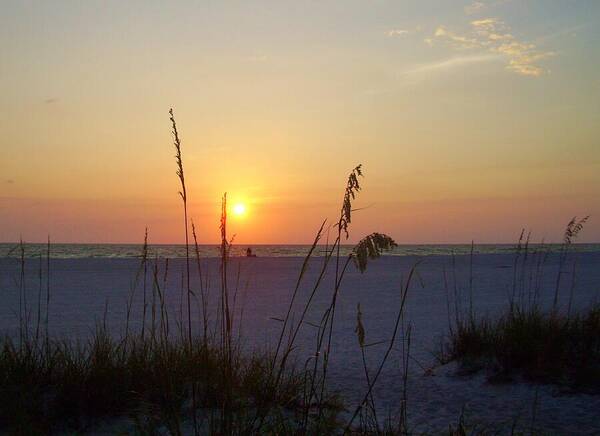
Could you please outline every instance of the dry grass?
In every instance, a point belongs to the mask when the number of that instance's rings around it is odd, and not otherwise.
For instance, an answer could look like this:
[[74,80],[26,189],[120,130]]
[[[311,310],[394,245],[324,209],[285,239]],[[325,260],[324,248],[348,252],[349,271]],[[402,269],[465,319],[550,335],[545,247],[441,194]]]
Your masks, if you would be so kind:
[[[140,335],[129,338],[128,342],[116,341],[100,326],[93,337],[87,343],[51,342],[49,348],[36,346],[32,341],[19,345],[6,338],[0,342],[0,426],[14,434],[47,433],[72,429],[85,430],[102,418],[120,416],[130,416],[141,422],[153,422],[157,425],[167,425],[171,434],[180,434],[184,421],[191,416],[189,400],[192,394],[192,385],[196,387],[196,412],[199,417],[198,427],[220,428],[221,419],[209,416],[221,407],[227,394],[232,417],[228,433],[237,434],[245,432],[238,425],[249,425],[243,418],[256,405],[270,401],[293,413],[301,397],[301,377],[293,371],[286,372],[275,390],[268,366],[268,355],[247,355],[235,350],[229,355],[224,355],[220,347],[211,345],[207,348],[201,337],[193,342],[173,340],[158,342]],[[222,367],[228,367],[227,378],[223,377]]]
[[458,359],[466,364],[483,366],[492,369],[494,373],[493,378],[499,380],[521,375],[531,381],[556,383],[591,392],[600,392],[600,306],[596,306],[583,313],[569,316],[533,309],[527,311],[513,310],[494,320],[484,319],[459,325],[450,339],[443,361]]
[[[572,284],[575,280],[577,258],[570,257],[572,243],[582,229],[588,217],[578,220],[574,217],[566,226],[563,244],[558,253],[558,267],[552,307],[544,310],[539,303],[544,266],[549,254],[543,248],[533,253],[529,247],[529,236],[523,231],[516,247],[513,269],[513,285],[507,310],[499,317],[476,317],[471,308],[465,316],[456,306],[454,322],[449,314],[450,336],[437,356],[441,363],[457,360],[472,372],[485,367],[491,374],[491,380],[511,380],[520,375],[530,381],[559,384],[581,391],[600,392],[600,304],[593,305],[584,311],[574,314],[572,309],[573,289],[571,285],[568,301],[562,311],[559,306],[561,278],[568,273],[567,266],[571,268]],[[455,290],[454,301],[460,299]]]

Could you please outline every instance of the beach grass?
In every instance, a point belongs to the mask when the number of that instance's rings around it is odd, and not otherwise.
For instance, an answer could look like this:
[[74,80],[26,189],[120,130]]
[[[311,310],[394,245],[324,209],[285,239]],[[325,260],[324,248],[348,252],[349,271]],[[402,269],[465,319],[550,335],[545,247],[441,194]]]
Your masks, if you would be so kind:
[[459,323],[448,340],[440,360],[444,362],[456,360],[475,369],[479,367],[491,370],[491,381],[511,380],[516,376],[522,376],[529,381],[560,384],[580,391],[600,392],[600,305],[596,305],[583,312],[569,315],[534,308],[527,310],[515,309],[495,318],[480,318],[472,322]]
[[[51,340],[48,346],[32,338],[19,344],[5,337],[0,343],[0,426],[14,434],[44,434],[72,429],[86,429],[104,418],[126,416],[144,423],[166,426],[171,434],[182,434],[184,421],[192,416],[191,409],[195,406],[199,420],[198,427],[220,430],[218,416],[226,395],[232,400],[228,405],[231,413],[229,434],[243,434],[249,424],[249,412],[263,404],[278,404],[277,413],[294,413],[298,408],[302,393],[302,379],[299,373],[290,367],[275,383],[269,367],[270,355],[257,353],[241,353],[236,347],[226,356],[218,345],[206,344],[202,338],[194,339],[191,346],[187,337],[184,341],[173,339],[162,341],[143,335],[130,336],[127,341],[116,341],[99,325],[92,338],[83,343]],[[195,405],[190,404],[193,386],[196,392]],[[274,421],[275,410],[270,418]]]
[[[544,280],[544,266],[549,254],[542,245],[537,251],[530,251],[529,235],[522,231],[514,254],[512,289],[509,293],[507,306],[504,312],[497,316],[478,316],[474,313],[472,302],[473,288],[472,255],[470,269],[468,310],[460,310],[460,292],[454,282],[454,318],[448,305],[449,334],[436,356],[441,364],[456,360],[462,364],[462,371],[471,372],[486,368],[490,381],[512,381],[519,376],[530,382],[559,384],[566,388],[595,393],[600,393],[600,303],[591,304],[584,310],[574,311],[573,306],[574,285],[576,281],[577,257],[572,255],[573,243],[589,217],[573,218],[566,226],[562,245],[557,253],[558,261],[552,304],[544,306],[540,301],[541,284]],[[569,293],[565,301],[560,284],[569,278]],[[446,283],[449,302],[451,291]]]

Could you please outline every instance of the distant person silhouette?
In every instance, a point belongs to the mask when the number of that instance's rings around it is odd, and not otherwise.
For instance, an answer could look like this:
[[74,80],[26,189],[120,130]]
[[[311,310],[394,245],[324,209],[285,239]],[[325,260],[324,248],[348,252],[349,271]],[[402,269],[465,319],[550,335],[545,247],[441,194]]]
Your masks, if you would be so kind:
[[249,246],[246,251],[246,256],[249,257],[256,257],[256,255],[252,253],[252,250]]

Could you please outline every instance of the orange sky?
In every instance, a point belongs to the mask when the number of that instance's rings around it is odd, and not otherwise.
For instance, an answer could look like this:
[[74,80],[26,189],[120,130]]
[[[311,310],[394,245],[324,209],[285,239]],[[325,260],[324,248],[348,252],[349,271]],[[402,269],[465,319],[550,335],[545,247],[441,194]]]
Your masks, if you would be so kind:
[[192,218],[197,222],[201,242],[217,242],[221,193],[228,191],[231,203],[242,201],[248,206],[245,218],[231,218],[230,229],[240,243],[309,243],[323,218],[335,218],[348,172],[358,163],[364,164],[363,190],[355,205],[362,208],[353,223],[352,242],[373,231],[387,232],[400,243],[514,242],[523,227],[532,229],[534,240],[559,241],[564,227],[572,216],[593,215],[579,240],[600,242],[600,83],[598,79],[600,30],[593,24],[600,15],[598,2],[582,2],[574,9],[557,0],[522,2],[483,2],[481,7],[444,1],[434,16],[423,2],[405,0],[393,2],[328,4],[272,2],[225,4],[199,4],[185,1],[136,7],[110,2],[78,4],[63,2],[35,7],[9,2],[0,19],[0,132],[0,241],[44,241],[48,234],[57,242],[141,242],[146,225],[153,243],[182,242],[181,209],[167,109],[174,107],[181,135]]

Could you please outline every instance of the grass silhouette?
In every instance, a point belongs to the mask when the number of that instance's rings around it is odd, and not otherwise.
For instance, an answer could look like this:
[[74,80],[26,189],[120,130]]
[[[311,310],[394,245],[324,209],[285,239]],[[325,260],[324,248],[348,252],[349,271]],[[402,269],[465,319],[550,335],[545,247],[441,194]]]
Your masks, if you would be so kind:
[[[456,316],[453,323],[449,312],[450,334],[438,355],[438,360],[443,363],[456,360],[471,370],[486,368],[492,371],[491,380],[507,380],[520,375],[531,381],[560,384],[581,391],[600,393],[600,305],[596,303],[583,311],[573,313],[572,305],[577,259],[571,259],[569,255],[572,249],[572,243],[589,217],[578,220],[575,216],[567,225],[564,234],[563,243],[558,252],[558,270],[551,308],[544,309],[539,302],[539,294],[544,265],[549,253],[542,248],[534,252],[530,250],[529,237],[522,232],[515,253],[512,291],[510,295],[508,309],[498,317],[476,317],[471,308],[465,315],[455,308]],[[561,311],[559,307],[561,278],[567,274],[566,266],[571,265],[572,283],[566,309]],[[470,281],[472,287],[472,271]]]

